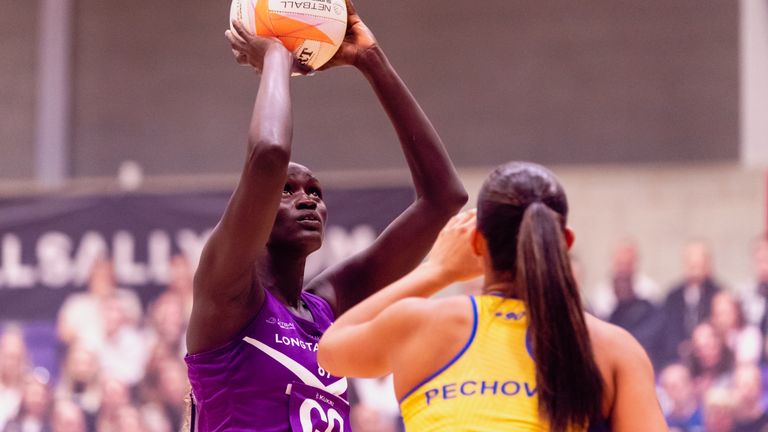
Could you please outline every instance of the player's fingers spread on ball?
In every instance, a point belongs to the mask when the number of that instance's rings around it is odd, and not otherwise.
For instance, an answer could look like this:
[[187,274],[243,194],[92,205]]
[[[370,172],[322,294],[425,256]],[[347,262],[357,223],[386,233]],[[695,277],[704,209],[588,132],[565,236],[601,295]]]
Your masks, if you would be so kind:
[[238,36],[247,42],[249,42],[253,39],[254,35],[246,29],[242,23],[238,20],[233,20],[232,24]]
[[[320,71],[324,71],[330,69],[334,67],[345,65],[345,63],[340,62],[334,57],[320,67],[315,70]],[[341,49],[338,50],[341,51]]]
[[310,67],[296,60],[295,62],[294,60],[293,70],[294,72],[299,73],[306,76],[310,76],[314,75],[315,71]]
[[235,59],[239,61],[240,57],[247,57],[247,53],[238,47],[232,44],[230,44],[232,53],[235,58]]
[[243,51],[244,49],[244,44],[242,40],[238,39],[232,31],[228,30],[225,32],[225,36],[229,42],[233,50]]
[[356,15],[357,13],[355,8],[351,0],[346,0],[346,4],[347,10],[349,15]]

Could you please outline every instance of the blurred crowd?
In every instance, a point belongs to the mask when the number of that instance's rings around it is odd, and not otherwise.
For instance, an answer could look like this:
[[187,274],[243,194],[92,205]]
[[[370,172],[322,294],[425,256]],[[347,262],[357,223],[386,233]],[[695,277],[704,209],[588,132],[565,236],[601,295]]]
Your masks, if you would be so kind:
[[[44,352],[33,355],[23,323],[6,323],[0,332],[0,432],[174,432],[188,430],[188,401],[190,388],[183,359],[186,352],[185,335],[192,304],[193,266],[182,256],[174,256],[169,265],[169,281],[166,287],[144,307],[135,291],[119,287],[115,280],[113,264],[105,258],[94,262],[86,289],[69,295],[60,308],[56,322],[52,323],[51,340],[42,342],[54,346],[53,364],[46,364]],[[396,432],[402,430],[397,402],[394,396],[391,377],[374,380],[352,380],[350,387],[350,397],[354,404],[352,412],[353,430],[376,432]]]
[[[181,255],[171,259],[168,285],[144,306],[135,292],[117,286],[110,261],[104,258],[93,265],[87,289],[70,295],[63,303],[53,326],[54,365],[33,361],[23,323],[3,325],[0,335],[0,432],[173,432],[185,429],[189,385],[186,377],[184,336],[192,302],[192,267]],[[752,244],[753,279],[740,286],[730,286],[712,275],[712,252],[705,242],[692,242],[685,247],[680,282],[665,289],[639,269],[637,247],[632,241],[623,241],[614,247],[610,276],[605,281],[587,292],[587,308],[598,316],[626,329],[646,347],[656,369],[659,398],[673,432],[768,432],[768,342],[768,240],[762,237]],[[359,432],[403,432],[397,402],[394,396],[391,377],[367,380],[351,380],[352,430]]]
[[184,340],[187,318],[191,310],[192,274],[189,264],[182,256],[176,256],[170,263],[169,282],[166,288],[144,308],[135,292],[116,285],[111,262],[102,258],[93,265],[87,289],[70,295],[61,306],[54,332],[55,364],[46,368],[34,363],[24,333],[24,323],[5,325],[0,340],[0,432],[173,432],[181,430],[185,419],[186,401],[189,386],[183,356],[185,352]]
[[637,338],[649,354],[657,372],[658,394],[672,432],[768,432],[768,413],[766,409],[768,398],[768,355],[766,339],[768,335],[768,239],[763,237],[755,240],[751,247],[753,275],[751,279],[735,286],[719,279],[713,273],[713,254],[706,242],[697,241],[686,244],[682,259],[682,274],[675,285],[664,290],[652,278],[640,271],[636,245],[630,241],[621,241],[613,250],[611,272],[607,280],[591,291],[588,308],[598,316],[625,329]]

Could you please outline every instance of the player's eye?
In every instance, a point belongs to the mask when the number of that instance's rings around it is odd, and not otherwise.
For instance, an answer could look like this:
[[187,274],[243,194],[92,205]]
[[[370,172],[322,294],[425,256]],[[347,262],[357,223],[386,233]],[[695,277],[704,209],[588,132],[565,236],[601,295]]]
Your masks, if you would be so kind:
[[286,184],[283,189],[282,194],[284,196],[288,196],[292,194],[292,192],[291,187],[287,184]]
[[310,188],[312,189],[309,189],[309,195],[313,197],[320,198],[322,198],[322,192],[318,189],[314,188]]

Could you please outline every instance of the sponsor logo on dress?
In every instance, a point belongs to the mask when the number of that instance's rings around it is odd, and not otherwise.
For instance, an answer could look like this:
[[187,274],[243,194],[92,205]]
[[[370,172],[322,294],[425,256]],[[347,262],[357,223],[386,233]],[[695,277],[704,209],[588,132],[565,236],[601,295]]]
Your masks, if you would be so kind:
[[518,321],[522,319],[526,316],[526,312],[524,311],[520,311],[522,312],[506,312],[508,313],[500,312],[496,312],[495,315],[496,317],[500,317],[506,320],[509,320]]
[[295,325],[293,323],[285,322],[279,319],[274,317],[270,317],[265,321],[269,324],[271,324],[276,325],[282,329],[287,330],[291,330],[295,329]]

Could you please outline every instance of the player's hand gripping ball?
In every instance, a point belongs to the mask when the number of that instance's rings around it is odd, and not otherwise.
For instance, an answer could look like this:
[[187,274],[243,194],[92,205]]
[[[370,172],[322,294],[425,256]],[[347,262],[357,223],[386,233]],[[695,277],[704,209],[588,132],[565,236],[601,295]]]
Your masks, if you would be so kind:
[[[344,40],[347,24],[347,11],[345,0],[232,0],[230,12],[230,21],[240,21],[251,33],[261,36],[277,38],[293,53],[300,63],[314,70],[318,69],[332,58]],[[232,29],[233,35],[238,33]]]

